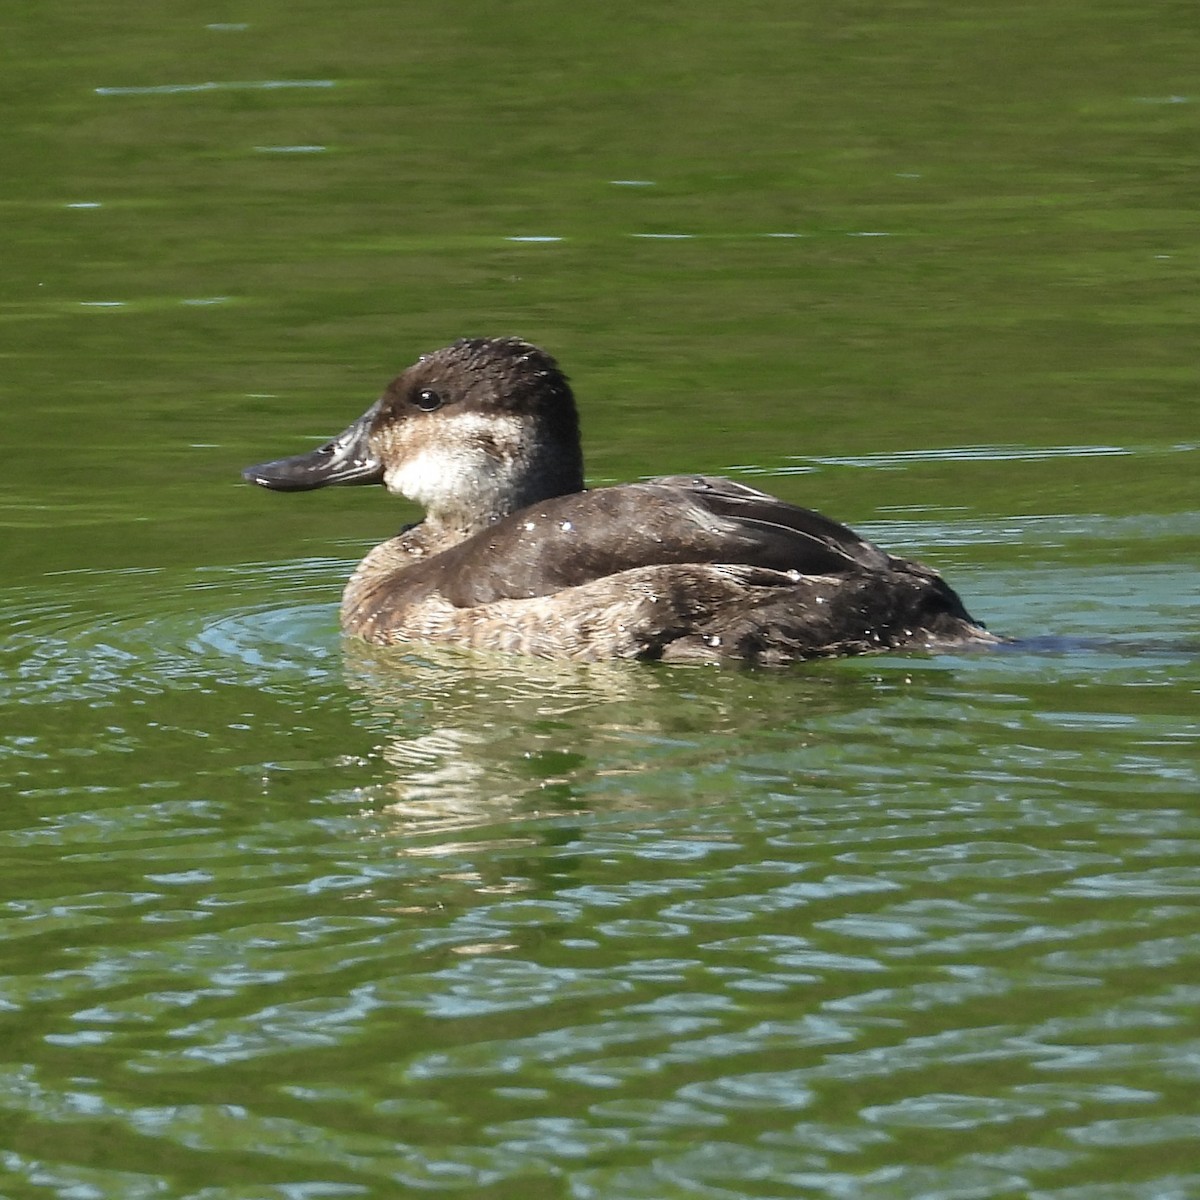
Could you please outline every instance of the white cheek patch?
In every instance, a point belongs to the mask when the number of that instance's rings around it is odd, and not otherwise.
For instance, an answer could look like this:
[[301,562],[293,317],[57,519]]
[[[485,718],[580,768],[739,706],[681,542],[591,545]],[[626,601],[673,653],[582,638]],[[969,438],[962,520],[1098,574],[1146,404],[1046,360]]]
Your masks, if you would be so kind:
[[515,486],[519,463],[523,428],[520,420],[512,415],[440,414],[425,426],[417,426],[399,454],[400,461],[386,468],[384,482],[389,492],[398,493],[432,511],[490,506],[498,490]]
[[445,505],[447,498],[461,495],[463,491],[472,489],[474,476],[484,467],[477,452],[465,455],[460,452],[452,453],[445,448],[431,447],[411,453],[400,465],[385,470],[384,482],[388,491],[405,497],[427,508],[439,508]]

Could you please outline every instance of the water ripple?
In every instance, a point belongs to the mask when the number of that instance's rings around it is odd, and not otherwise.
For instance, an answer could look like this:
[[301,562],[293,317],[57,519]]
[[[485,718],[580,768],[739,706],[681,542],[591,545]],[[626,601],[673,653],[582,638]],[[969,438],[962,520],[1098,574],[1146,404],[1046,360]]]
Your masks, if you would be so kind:
[[103,86],[92,89],[97,95],[108,96],[141,95],[161,95],[246,90],[315,89],[333,88],[338,85],[335,80],[325,79],[303,80],[212,81],[199,83],[128,86]]
[[[342,651],[330,601],[347,564],[336,559],[183,572],[73,573],[7,595],[0,869],[0,935],[8,965],[0,975],[0,1111],[17,1134],[0,1167],[17,1185],[147,1196],[234,1148],[277,1188],[316,1166],[347,1195],[435,1187],[502,1196],[568,1180],[570,1196],[802,1194],[833,1197],[1053,1194],[1065,1170],[1100,1187],[1117,1152],[1131,1177],[1194,1190],[1200,1178],[1161,1164],[1196,1138],[1189,1098],[1200,1078],[1195,907],[1194,657],[1118,644],[971,658],[861,660],[773,674],[483,661],[458,653]],[[1110,616],[1127,610],[1146,581],[1095,573],[1086,582]],[[107,1158],[81,1165],[70,1148],[103,1134]],[[155,1172],[124,1171],[151,1146]],[[231,1200],[217,1182],[192,1192]]]

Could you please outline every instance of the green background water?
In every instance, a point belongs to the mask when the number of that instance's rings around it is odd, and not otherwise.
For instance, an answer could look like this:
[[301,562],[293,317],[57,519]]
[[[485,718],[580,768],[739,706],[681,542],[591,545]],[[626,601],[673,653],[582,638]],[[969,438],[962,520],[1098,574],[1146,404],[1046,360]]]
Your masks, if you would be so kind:
[[[0,281],[0,611],[0,1196],[242,1199],[449,1193],[495,1197],[1148,1198],[1200,1195],[1200,822],[1196,810],[1197,383],[1197,12],[1191,4],[745,4],[372,3],[119,6],[100,0],[5,14],[0,191],[6,250]],[[990,627],[1026,640],[1008,654],[821,663],[778,674],[620,666],[587,669],[419,651],[387,657],[340,643],[334,608],[352,561],[416,512],[372,490],[275,497],[239,484],[240,466],[310,446],[360,412],[404,362],[459,335],[521,333],[560,357],[579,394],[592,484],[679,471],[732,472],[941,567]]]

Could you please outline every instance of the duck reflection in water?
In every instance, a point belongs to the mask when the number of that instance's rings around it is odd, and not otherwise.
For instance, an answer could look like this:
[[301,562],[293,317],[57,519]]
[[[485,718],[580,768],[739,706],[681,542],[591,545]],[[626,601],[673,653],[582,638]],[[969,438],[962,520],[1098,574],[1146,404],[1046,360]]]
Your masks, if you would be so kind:
[[945,650],[1000,642],[969,615],[955,592],[930,567],[889,554],[833,520],[728,479],[703,476],[670,476],[585,491],[577,412],[569,384],[552,356],[519,338],[471,338],[424,356],[391,382],[374,405],[335,439],[309,453],[252,466],[242,473],[248,481],[279,492],[374,482],[425,507],[426,517],[368,552],[344,591],[340,617],[345,631],[376,644],[427,642],[586,661],[623,658],[684,662],[735,660],[765,664],[886,650]]
[[472,828],[471,845],[478,849],[484,836],[553,846],[572,839],[576,819],[630,813],[630,826],[605,824],[605,829],[644,827],[651,811],[674,815],[687,829],[678,836],[706,840],[693,820],[702,807],[727,805],[735,779],[754,780],[752,790],[787,794],[788,781],[818,779],[846,760],[836,731],[849,722],[870,729],[879,703],[924,677],[932,688],[944,689],[949,675],[934,662],[896,661],[894,671],[877,664],[855,671],[821,663],[800,674],[753,670],[714,672],[699,689],[692,674],[676,670],[633,672],[619,659],[584,664],[562,659],[528,658],[514,671],[512,658],[445,646],[378,647],[349,637],[342,661],[344,683],[359,699],[356,721],[372,730],[372,749],[360,765],[370,768],[354,791],[354,804],[373,816],[366,829],[406,835],[401,853],[422,856],[459,853],[461,831]]

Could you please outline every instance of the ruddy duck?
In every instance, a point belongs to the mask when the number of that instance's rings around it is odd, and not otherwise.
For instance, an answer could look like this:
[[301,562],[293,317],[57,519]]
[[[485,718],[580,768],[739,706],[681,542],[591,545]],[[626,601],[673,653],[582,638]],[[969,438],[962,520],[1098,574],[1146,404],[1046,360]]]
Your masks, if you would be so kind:
[[245,480],[279,492],[375,482],[425,507],[427,517],[371,550],[348,580],[340,616],[345,631],[378,644],[427,641],[577,660],[635,658],[679,662],[738,660],[767,664],[893,649],[934,650],[999,642],[968,615],[956,593],[930,567],[892,556],[839,523],[726,478],[674,476],[586,491],[573,392],[552,356],[521,339],[464,339],[421,358],[390,383],[379,400],[336,438],[312,452],[247,468]]

